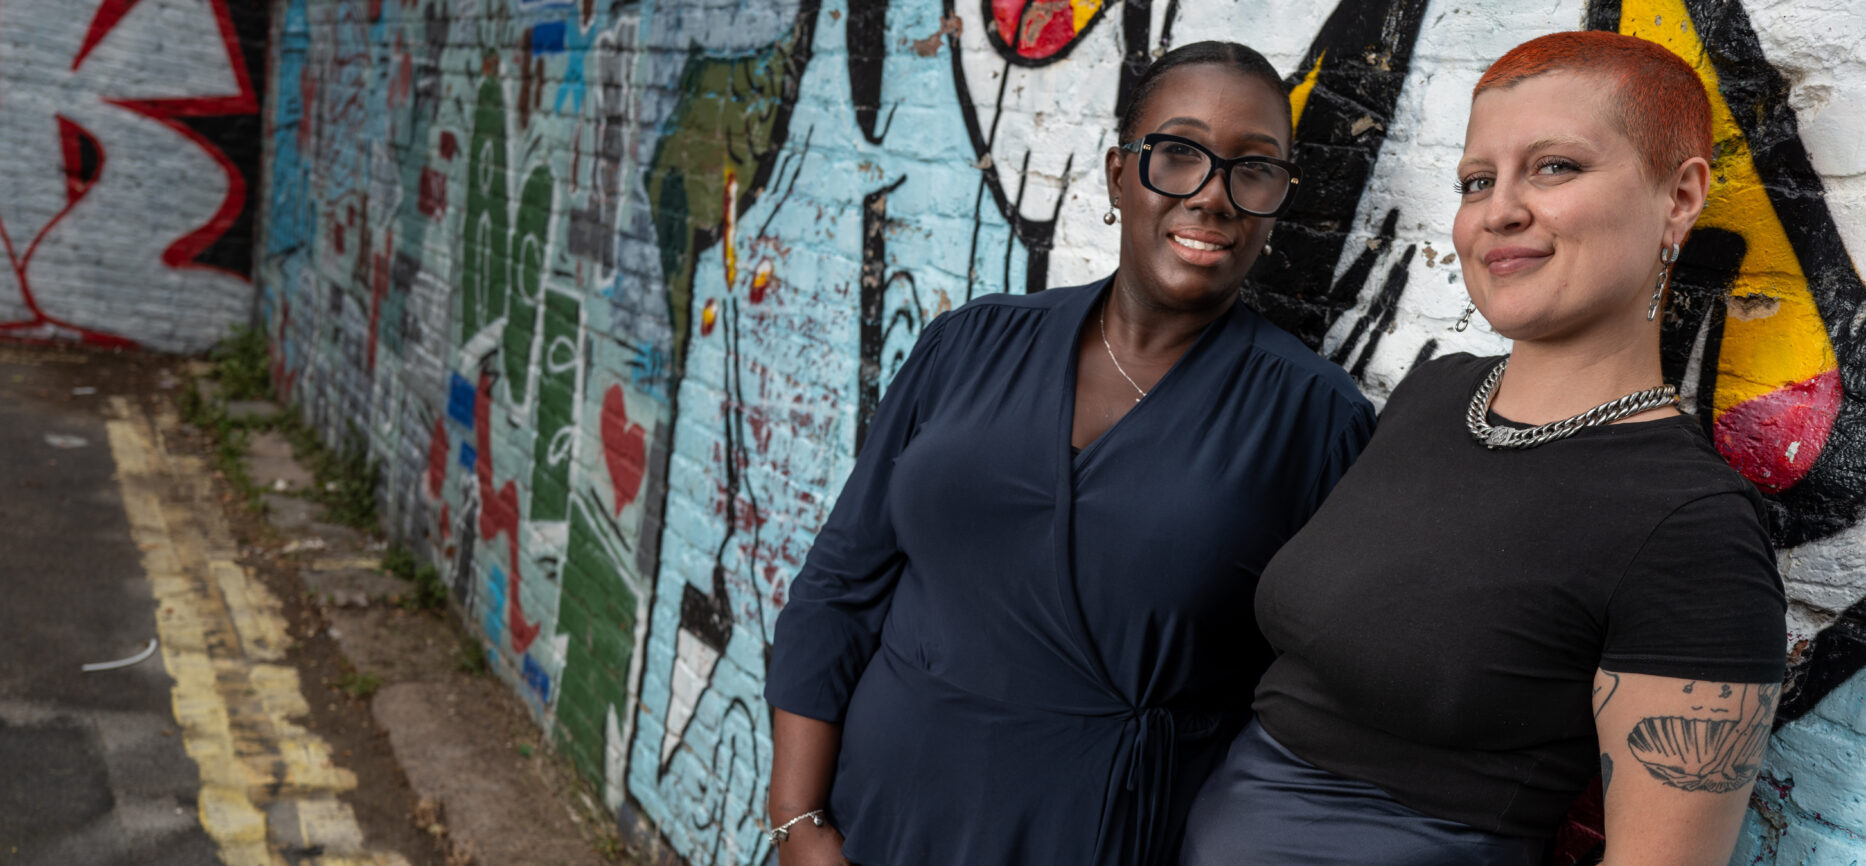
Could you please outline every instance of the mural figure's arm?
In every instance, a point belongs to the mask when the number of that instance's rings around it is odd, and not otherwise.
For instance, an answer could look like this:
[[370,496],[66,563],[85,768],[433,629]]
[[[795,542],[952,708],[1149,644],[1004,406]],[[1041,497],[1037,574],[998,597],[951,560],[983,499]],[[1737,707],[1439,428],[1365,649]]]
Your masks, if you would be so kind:
[[1597,669],[1594,694],[1597,734],[1600,741],[1606,844],[1603,866],[1695,866],[1726,863],[1731,856],[1772,726],[1780,685],[1773,683],[1722,683],[1608,671]]

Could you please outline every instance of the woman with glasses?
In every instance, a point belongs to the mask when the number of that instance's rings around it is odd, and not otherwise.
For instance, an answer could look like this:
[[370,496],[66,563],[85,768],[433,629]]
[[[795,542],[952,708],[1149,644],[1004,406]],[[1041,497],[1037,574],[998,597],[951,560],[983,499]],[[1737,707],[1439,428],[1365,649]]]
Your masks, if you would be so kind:
[[783,866],[824,863],[1121,866],[1171,863],[1192,793],[1246,718],[1248,693],[1269,656],[1247,617],[1257,572],[1310,515],[1371,434],[1372,411],[1345,374],[1238,302],[1240,286],[1299,182],[1290,154],[1290,108],[1282,80],[1259,54],[1233,43],[1196,43],[1165,54],[1140,78],[1105,161],[1110,223],[1120,222],[1118,271],[1093,285],[979,299],[932,321],[885,395],[855,466],[778,619],[766,694],[775,711],[769,833]]
[[1712,159],[1710,105],[1693,68],[1661,47],[1626,35],[1556,33],[1518,46],[1490,67],[1476,86],[1456,186],[1461,200],[1452,233],[1472,305],[1514,345],[1506,357],[1449,356],[1420,366],[1394,391],[1368,450],[1311,522],[1274,558],[1256,591],[1256,619],[1279,654],[1255,693],[1256,718],[1206,785],[1191,816],[1182,863],[1194,866],[1281,864],[1428,866],[1532,866],[1573,801],[1598,773],[1605,795],[1605,864],[1653,866],[1727,863],[1758,771],[1784,672],[1784,599],[1757,491],[1717,455],[1698,420],[1681,414],[1661,373],[1659,316],[1672,266],[1707,197]]

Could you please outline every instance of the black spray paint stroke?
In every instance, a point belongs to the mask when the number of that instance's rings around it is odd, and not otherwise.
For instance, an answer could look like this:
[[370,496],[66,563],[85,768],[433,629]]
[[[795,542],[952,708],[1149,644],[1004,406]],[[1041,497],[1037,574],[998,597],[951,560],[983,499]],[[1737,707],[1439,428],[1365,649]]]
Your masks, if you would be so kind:
[[[1008,196],[991,155],[1009,76],[1001,74],[990,134],[982,131],[966,79],[959,33],[947,33],[947,39],[957,103],[981,171],[981,194],[988,189],[997,208],[1009,224],[1014,238],[1027,249],[1025,293],[1036,293],[1047,287],[1047,271],[1058,215],[1067,196],[1068,178],[1073,166],[1073,154],[1065,162],[1062,184],[1051,217],[1046,220],[1029,220]],[[980,226],[980,204],[975,204],[971,257],[967,263],[967,299],[971,298],[976,277],[972,272],[976,259]],[[955,0],[942,0],[945,17],[953,17]],[[986,21],[991,20],[989,0],[983,6]],[[999,289],[1008,291],[1011,287],[1004,285]],[[1099,12],[1090,26],[1101,17]]]
[[845,28],[851,101],[858,125],[869,144],[882,145],[899,103],[889,109],[887,118],[878,133],[876,127],[882,97],[884,62],[887,52],[887,18],[890,0],[867,0],[851,5],[846,15]]
[[1151,42],[1151,0],[1126,0],[1123,13],[1123,51],[1117,89],[1114,116],[1118,119],[1125,114],[1139,80],[1153,59],[1149,49]]
[[879,399],[884,368],[882,354],[891,317],[885,309],[887,289],[898,277],[913,285],[913,275],[903,272],[887,273],[887,232],[891,224],[887,216],[887,197],[907,181],[905,174],[892,183],[865,195],[862,208],[863,225],[860,282],[861,314],[859,328],[859,361],[856,453],[860,454]]
[[1305,167],[1303,190],[1272,235],[1272,252],[1261,256],[1246,285],[1246,299],[1270,319],[1312,347],[1319,347],[1329,328],[1357,301],[1365,281],[1332,280],[1391,124],[1421,26],[1427,0],[1342,0],[1321,28],[1300,64],[1286,79],[1292,87],[1301,83],[1320,60],[1321,67],[1294,137],[1293,158]]

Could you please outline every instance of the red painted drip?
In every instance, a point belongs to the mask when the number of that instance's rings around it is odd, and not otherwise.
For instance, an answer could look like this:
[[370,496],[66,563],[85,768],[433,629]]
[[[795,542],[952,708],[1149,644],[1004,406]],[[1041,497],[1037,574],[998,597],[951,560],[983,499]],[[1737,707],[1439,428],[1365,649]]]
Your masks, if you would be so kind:
[[[436,419],[429,447],[427,474],[426,478],[428,495],[433,498],[438,498],[441,494],[446,475],[451,446],[446,432],[445,419]],[[443,527],[446,522],[443,516]]]
[[1003,42],[1019,55],[1031,59],[1047,58],[1064,49],[1077,35],[1072,4],[1066,0],[992,0],[992,10],[998,33]]
[[431,218],[439,219],[446,210],[447,198],[446,176],[430,167],[423,167],[419,176],[418,208],[421,213]]
[[601,418],[601,435],[604,447],[604,454],[612,484],[615,511],[617,515],[638,496],[646,470],[646,453],[645,432],[642,425],[629,421],[623,392],[619,385],[612,385],[605,393]]
[[104,0],[99,5],[82,43],[71,64],[71,70],[76,71],[95,48],[136,4],[139,0]]
[[515,483],[509,480],[494,493],[490,413],[492,402],[492,376],[482,373],[479,381],[475,412],[475,429],[477,450],[476,471],[481,505],[479,517],[481,539],[489,541],[503,533],[507,536],[509,556],[508,618],[514,652],[524,653],[541,628],[525,620],[519,593],[519,550],[518,533],[520,518],[518,498]]
[[520,580],[518,572],[514,571],[508,575],[508,628],[513,648],[516,653],[524,654],[541,631],[541,624],[532,623],[525,620],[520,598]]
[[1822,452],[1836,420],[1843,395],[1839,371],[1833,370],[1738,404],[1723,413],[1714,424],[1715,445],[1726,460],[1765,492],[1777,494],[1796,485],[1807,473]]
[[296,373],[287,369],[285,361],[285,348],[291,312],[290,299],[282,299],[279,323],[269,349],[271,356],[270,375],[278,394],[281,403],[289,404],[296,377]]
[[[372,254],[370,319],[366,338],[367,352],[367,364],[370,371],[375,369],[378,343],[381,309],[389,288],[389,255],[385,252]],[[388,233],[384,249],[393,249],[393,231]]]

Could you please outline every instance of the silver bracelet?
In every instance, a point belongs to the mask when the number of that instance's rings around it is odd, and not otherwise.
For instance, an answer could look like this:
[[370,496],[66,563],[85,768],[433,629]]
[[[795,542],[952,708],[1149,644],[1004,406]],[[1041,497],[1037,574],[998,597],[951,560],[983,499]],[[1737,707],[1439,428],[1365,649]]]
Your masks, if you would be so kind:
[[821,827],[826,823],[823,809],[816,809],[797,816],[773,829],[766,831],[767,840],[774,845],[787,840],[790,834],[788,828],[807,818],[811,820],[815,826]]

